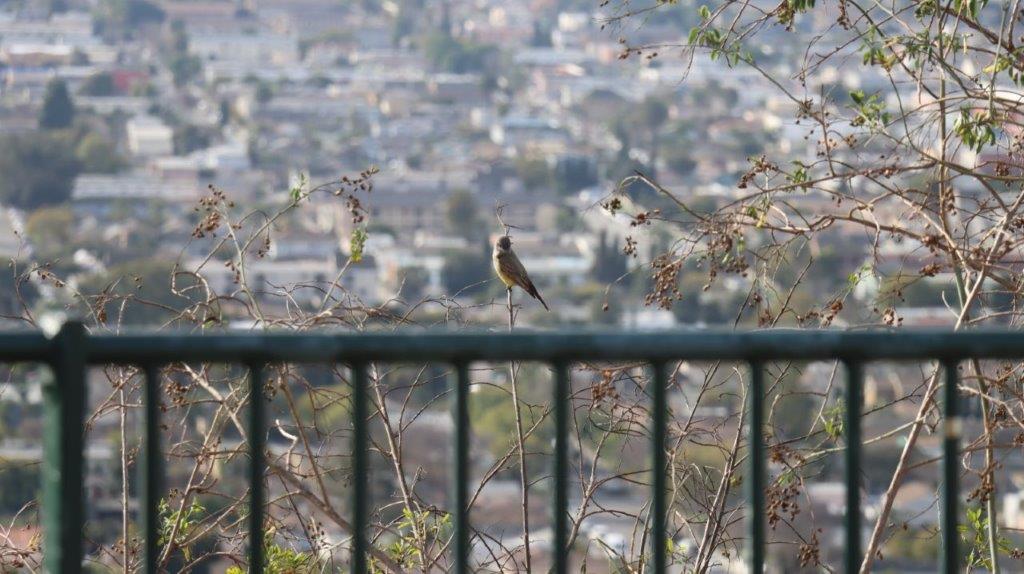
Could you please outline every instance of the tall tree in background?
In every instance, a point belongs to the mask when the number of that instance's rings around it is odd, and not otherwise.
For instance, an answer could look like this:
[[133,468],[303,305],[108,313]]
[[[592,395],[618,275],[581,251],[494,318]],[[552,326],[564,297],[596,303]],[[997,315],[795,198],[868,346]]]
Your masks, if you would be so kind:
[[460,189],[451,193],[446,200],[445,214],[447,231],[461,237],[472,243],[480,242],[486,234],[485,224],[479,216],[479,207],[475,196],[468,190]]
[[98,133],[90,132],[82,137],[75,148],[75,155],[80,163],[81,170],[88,173],[114,173],[127,166],[127,161],[118,153],[114,144]]
[[67,0],[42,0],[41,4],[42,3],[50,14],[62,13],[68,11],[68,4]]
[[573,194],[585,188],[598,183],[596,171],[594,164],[588,157],[577,155],[568,155],[558,158],[551,175],[557,191],[563,195]]
[[601,283],[611,283],[617,281],[627,274],[627,259],[616,247],[614,242],[610,244],[607,237],[607,233],[602,232],[599,236],[599,240],[591,272],[595,280]]
[[107,97],[115,95],[117,91],[113,76],[108,72],[100,72],[87,77],[79,90],[79,94],[91,96]]
[[658,153],[658,137],[659,131],[663,128],[668,117],[668,107],[662,99],[653,96],[649,96],[642,101],[637,111],[637,116],[635,120],[638,124],[646,128],[648,140],[649,163],[652,167],[656,166]]
[[129,37],[138,32],[141,26],[163,22],[166,13],[155,3],[145,0],[100,0],[95,2],[94,15],[96,26],[101,33],[109,37]]
[[33,133],[0,139],[0,194],[0,204],[27,209],[64,202],[69,198],[75,178],[81,167],[71,143],[68,138],[47,133]]
[[72,125],[75,114],[75,108],[66,84],[62,79],[53,79],[47,85],[42,108],[39,119],[39,126],[43,129],[65,129]]

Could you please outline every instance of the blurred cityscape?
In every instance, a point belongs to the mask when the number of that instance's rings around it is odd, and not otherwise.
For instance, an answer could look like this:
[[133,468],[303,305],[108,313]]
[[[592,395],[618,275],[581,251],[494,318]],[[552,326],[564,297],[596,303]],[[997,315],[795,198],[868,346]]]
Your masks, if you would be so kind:
[[[648,279],[624,275],[644,260],[624,255],[625,237],[653,234],[630,226],[630,217],[603,209],[600,201],[637,170],[706,207],[732,197],[752,155],[806,145],[805,132],[792,125],[792,103],[778,99],[752,73],[678,59],[624,60],[617,34],[590,0],[499,2],[447,0],[361,1],[99,1],[89,2],[5,2],[0,13],[0,134],[4,138],[2,171],[43,171],[17,180],[46,190],[23,200],[7,194],[2,256],[50,262],[64,279],[100,287],[121,276],[166,277],[173,264],[204,272],[216,292],[231,292],[233,271],[208,262],[212,240],[193,240],[196,204],[213,184],[243,211],[284,203],[300,180],[313,187],[376,166],[372,192],[360,199],[367,209],[365,257],[344,271],[353,226],[344,204],[329,194],[313,195],[301,211],[275,224],[267,258],[252,263],[251,276],[265,277],[268,296],[287,284],[321,285],[337,276],[366,305],[444,296],[466,304],[468,316],[483,322],[502,317],[488,307],[475,314],[470,304],[505,295],[491,275],[487,258],[492,238],[502,230],[494,213],[503,204],[502,220],[513,227],[515,248],[554,311],[548,316],[529,303],[524,310],[536,324],[593,322],[662,328],[681,322],[718,322],[748,287],[736,283],[684,302],[673,312],[643,306]],[[643,42],[679,42],[692,24],[692,9],[680,6],[657,20],[630,25],[630,37]],[[669,239],[642,240],[641,254]]]
[[[754,71],[672,56],[623,58],[622,35],[638,44],[679,45],[699,20],[695,1],[681,0],[652,17],[618,22],[617,5],[586,0],[0,0],[0,256],[14,270],[0,276],[0,306],[6,327],[20,327],[26,310],[38,317],[86,312],[76,294],[133,293],[149,302],[105,310],[110,328],[171,323],[184,297],[167,289],[171,275],[195,274],[220,303],[212,324],[244,328],[294,317],[293,308],[316,308],[337,283],[347,304],[379,317],[386,309],[421,324],[459,323],[500,329],[505,322],[505,290],[491,272],[490,247],[508,224],[516,250],[552,310],[516,292],[522,325],[600,325],[634,329],[757,323],[757,316],[736,316],[752,288],[743,275],[724,277],[707,290],[707,271],[684,267],[678,275],[682,299],[669,306],[650,305],[650,258],[676,239],[666,225],[642,225],[607,200],[623,184],[637,209],[671,209],[671,200],[635,176],[645,175],[705,212],[746,194],[736,184],[762,152],[814,155],[816,144],[796,119],[797,107]],[[603,510],[581,525],[589,571],[616,571],[607,556],[632,552],[639,539],[635,518],[648,492],[630,480],[613,480],[586,495]],[[847,284],[873,248],[880,269],[923,266],[932,254],[906,251],[897,240],[872,245],[862,231],[850,230],[815,243],[817,272],[795,296],[817,301]],[[893,508],[916,536],[896,537],[882,564],[905,571],[934,571],[937,473],[934,465],[913,469]],[[0,463],[23,463],[41,458],[39,410],[41,375],[31,373],[0,387]],[[424,410],[408,430],[407,463],[420,471],[419,494],[444,499],[448,474],[437,444],[449,444],[450,418],[428,401],[413,403]],[[948,327],[957,317],[935,301],[950,279],[941,273],[904,290],[861,276],[851,296],[869,309],[888,288],[900,300],[899,325]],[[13,464],[0,474],[0,533],[17,552],[0,555],[1,570],[38,551],[38,528],[13,518],[33,494],[38,468]],[[89,451],[91,516],[113,529],[96,543],[114,544],[122,508],[118,442],[112,439],[92,442]],[[810,514],[821,528],[822,559],[841,557],[842,469],[824,464],[803,491]],[[916,368],[880,366],[869,372],[867,406],[895,405],[865,422],[865,436],[879,436],[913,418],[918,405],[905,401],[901,381]],[[474,510],[495,540],[519,537],[519,482],[506,470],[480,491]],[[734,379],[710,405],[673,392],[674,413],[706,428],[734,428],[741,399]],[[487,419],[510,424],[507,406],[492,396],[473,412],[479,430],[477,476],[505,449],[503,430],[487,430]],[[788,77],[804,46],[781,28],[756,36],[762,64]],[[1008,458],[1001,480],[1000,521],[1024,529],[1024,462]],[[869,449],[868,514],[886,486],[901,447],[888,435]],[[889,89],[883,76],[825,68],[806,80],[809,89]],[[625,443],[615,459],[580,471],[606,477],[644,466],[646,445]],[[789,381],[799,393],[829,395],[836,371],[816,364]],[[225,241],[233,229],[256,234],[244,287]],[[236,226],[204,233],[210,204],[237,215]],[[741,553],[722,552],[715,560],[721,572],[743,572]],[[792,198],[808,212],[833,204],[827,196],[811,194]],[[111,415],[95,420],[95,437],[113,437],[119,421]],[[795,550],[775,550],[775,564],[800,569]],[[810,418],[814,403],[789,404],[789,420]],[[936,455],[940,436],[922,438],[921,457]],[[238,295],[243,288],[261,305],[257,319]],[[677,375],[681,388],[707,375],[682,369]],[[535,552],[544,565],[551,554],[540,532]],[[676,541],[683,554],[699,542],[681,533]],[[710,447],[687,454],[719,463]],[[246,214],[274,215],[266,230]],[[548,499],[538,494],[534,514],[544,517]],[[383,480],[376,486],[386,498],[395,484]],[[835,321],[856,321],[856,305]],[[344,537],[327,525],[327,538]]]

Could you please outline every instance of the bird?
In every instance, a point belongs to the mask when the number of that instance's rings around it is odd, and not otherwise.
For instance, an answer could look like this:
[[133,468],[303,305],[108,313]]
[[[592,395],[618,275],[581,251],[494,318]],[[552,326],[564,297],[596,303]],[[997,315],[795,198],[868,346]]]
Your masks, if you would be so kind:
[[522,263],[512,249],[511,239],[507,234],[498,238],[495,243],[492,258],[493,266],[498,277],[505,285],[511,298],[512,287],[518,286],[542,304],[546,310],[551,311],[535,286]]

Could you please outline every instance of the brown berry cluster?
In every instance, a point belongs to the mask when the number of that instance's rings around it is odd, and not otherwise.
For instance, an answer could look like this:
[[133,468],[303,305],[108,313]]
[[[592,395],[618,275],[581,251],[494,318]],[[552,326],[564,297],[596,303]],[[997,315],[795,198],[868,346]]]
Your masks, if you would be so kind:
[[645,296],[645,305],[657,304],[660,309],[671,309],[675,302],[682,299],[682,294],[678,286],[678,277],[684,261],[662,253],[651,264],[653,272],[651,277],[654,283],[653,290]]
[[373,189],[372,177],[379,173],[379,168],[374,166],[360,172],[356,177],[343,176],[333,192],[335,196],[344,197],[346,206],[352,218],[352,222],[357,225],[363,223],[366,215],[366,211],[357,195],[361,193],[370,193]]
[[212,185],[208,185],[210,194],[201,198],[198,205],[194,208],[195,212],[200,214],[200,219],[193,230],[192,237],[198,239],[204,238],[208,236],[216,236],[216,230],[225,222],[221,207],[233,207],[233,202],[228,201],[225,193]]
[[601,372],[601,380],[597,381],[591,388],[592,407],[597,405],[609,399],[615,401],[619,399],[619,395],[614,383],[616,371],[611,369],[606,369]]
[[756,176],[760,174],[778,173],[780,171],[778,165],[767,160],[765,154],[759,157],[751,160],[752,164],[751,168],[743,175],[737,185],[738,189],[746,189]]
[[801,567],[820,566],[820,549],[816,531],[812,533],[811,539],[805,544],[801,544],[799,550],[799,558]]

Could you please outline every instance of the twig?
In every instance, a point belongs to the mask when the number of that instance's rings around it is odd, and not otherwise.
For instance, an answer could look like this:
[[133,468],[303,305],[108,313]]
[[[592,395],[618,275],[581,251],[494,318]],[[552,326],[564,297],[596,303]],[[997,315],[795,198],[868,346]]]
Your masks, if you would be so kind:
[[127,424],[127,399],[125,391],[126,379],[123,372],[119,378],[119,437],[121,449],[121,475],[122,485],[121,494],[122,516],[122,570],[124,574],[128,574],[130,570],[129,563],[129,553],[128,549],[129,539],[128,501],[129,493],[128,468],[128,452],[126,428]]
[[[527,573],[531,572],[531,556],[529,535],[530,531],[529,520],[529,486],[527,469],[521,408],[518,396],[518,387],[516,377],[516,361],[510,361],[509,367],[516,428],[516,438],[520,470],[520,478],[522,489],[521,499],[523,534],[523,542],[525,554],[525,565]],[[514,308],[512,298],[512,290],[510,286],[507,291],[508,326],[510,334],[514,328]],[[499,210],[498,208],[500,222],[500,207]]]

